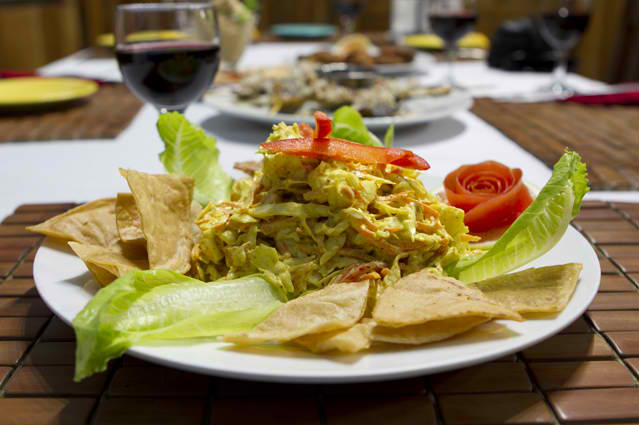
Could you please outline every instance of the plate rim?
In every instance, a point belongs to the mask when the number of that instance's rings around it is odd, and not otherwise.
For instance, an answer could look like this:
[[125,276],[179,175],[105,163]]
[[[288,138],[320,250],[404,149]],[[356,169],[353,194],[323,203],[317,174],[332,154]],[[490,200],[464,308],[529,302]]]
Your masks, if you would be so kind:
[[[566,230],[574,235],[579,242],[590,248],[588,251],[595,273],[592,287],[586,288],[586,301],[564,318],[562,326],[553,328],[549,331],[537,332],[520,344],[496,350],[489,347],[487,352],[471,358],[456,360],[434,366],[426,361],[418,367],[411,365],[402,367],[386,368],[380,371],[364,369],[346,373],[341,369],[335,369],[329,372],[322,370],[305,370],[303,374],[299,370],[287,371],[278,370],[271,371],[253,367],[250,368],[215,364],[213,359],[210,364],[204,365],[197,361],[174,360],[154,353],[155,346],[134,346],[128,349],[126,354],[157,364],[183,370],[212,376],[269,382],[319,384],[381,381],[427,375],[461,368],[490,361],[525,349],[555,335],[579,318],[590,304],[596,295],[600,284],[601,270],[593,247],[582,234],[571,225]],[[41,277],[42,257],[52,245],[59,248],[61,243],[48,236],[38,249],[34,262],[34,281],[41,298],[54,314],[69,326],[72,322],[62,313],[54,302],[46,296],[47,291],[42,289],[47,279]],[[382,355],[398,351],[415,351],[428,350],[429,344],[412,347],[403,347],[393,350],[382,352]],[[203,344],[211,349],[219,349],[229,344],[208,341],[201,343],[191,343],[188,347]],[[364,352],[357,356],[365,357],[376,353]],[[315,355],[320,359],[325,359],[329,356]],[[68,251],[66,255],[73,256]],[[81,260],[76,258],[82,265]]]

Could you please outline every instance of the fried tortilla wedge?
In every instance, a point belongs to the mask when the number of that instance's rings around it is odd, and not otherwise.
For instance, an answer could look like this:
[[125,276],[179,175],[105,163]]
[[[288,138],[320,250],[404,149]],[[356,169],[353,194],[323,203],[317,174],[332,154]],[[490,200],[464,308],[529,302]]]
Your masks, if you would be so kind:
[[290,301],[280,307],[248,333],[229,335],[223,338],[226,341],[242,345],[255,344],[268,341],[285,342],[306,335],[337,330],[351,327],[359,321],[364,314],[369,286],[369,280],[360,282],[333,284]]
[[376,324],[372,319],[361,319],[363,320],[349,328],[326,332],[305,335],[291,341],[316,353],[334,351],[353,353],[370,348],[372,340],[372,334]]
[[387,327],[400,327],[412,325],[417,325],[436,320],[470,317],[500,318],[516,320],[524,320],[518,313],[488,298],[480,291],[452,278],[440,277],[425,270],[405,276],[397,281],[394,285],[385,290],[379,297],[371,316],[379,325]]
[[[129,193],[118,193],[116,204],[116,223],[121,240],[127,243],[134,244],[146,244],[141,222],[140,215],[133,195]],[[191,204],[191,215],[193,224],[203,208],[197,201],[193,200]],[[196,242],[201,236],[201,231],[197,225],[192,226]]]
[[121,174],[127,181],[139,212],[142,229],[146,242],[150,269],[168,269],[181,273],[186,273],[190,268],[190,254],[195,241],[191,208],[193,198],[194,180],[183,176],[168,174],[156,175],[121,169]]
[[138,244],[145,244],[146,242],[142,228],[141,220],[139,212],[132,194],[128,193],[117,193],[115,213],[116,215],[116,223],[119,235],[121,240],[127,243]]
[[424,344],[443,340],[465,332],[491,319],[483,316],[466,316],[447,319],[429,321],[425,323],[400,327],[392,327],[376,326],[372,331],[371,337],[375,341],[403,344]]
[[99,285],[104,287],[117,278],[135,269],[139,269],[143,270],[148,269],[148,262],[143,248],[137,252],[140,254],[136,256],[129,250],[126,251],[119,246],[108,248],[92,245],[87,245],[74,242],[68,242],[71,249],[83,260]]
[[574,291],[583,266],[579,263],[569,263],[569,264],[527,269],[519,272],[503,275],[470,284],[469,286],[479,289],[487,297],[519,313],[554,312],[563,311]]
[[94,201],[81,205],[49,219],[42,223],[32,226],[28,226],[27,230],[37,233],[83,244],[105,247],[111,247],[117,245],[119,241],[119,234],[116,226],[115,213],[116,198],[108,198]]

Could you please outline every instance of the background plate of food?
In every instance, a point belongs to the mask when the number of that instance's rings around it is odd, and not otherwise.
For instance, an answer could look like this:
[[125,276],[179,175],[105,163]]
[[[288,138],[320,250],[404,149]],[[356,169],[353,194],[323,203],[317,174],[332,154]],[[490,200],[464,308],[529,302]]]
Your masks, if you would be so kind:
[[363,115],[366,126],[372,130],[384,130],[390,125],[405,126],[420,124],[449,116],[457,112],[469,109],[473,105],[472,97],[468,92],[441,86],[429,87],[412,78],[388,78],[376,73],[340,64],[322,65],[301,63],[293,67],[287,66],[257,70],[247,73],[240,83],[215,88],[205,95],[204,102],[224,114],[252,121],[270,124],[281,121],[288,123],[303,122],[314,123],[312,112],[319,109],[328,113],[349,104]]
[[362,34],[351,34],[343,37],[333,45],[304,56],[299,57],[299,60],[320,64],[328,64],[341,63],[375,71],[381,74],[394,75],[421,72],[425,72],[437,61],[433,55],[417,51],[411,46],[400,46],[386,41],[381,44],[376,45],[366,36]]

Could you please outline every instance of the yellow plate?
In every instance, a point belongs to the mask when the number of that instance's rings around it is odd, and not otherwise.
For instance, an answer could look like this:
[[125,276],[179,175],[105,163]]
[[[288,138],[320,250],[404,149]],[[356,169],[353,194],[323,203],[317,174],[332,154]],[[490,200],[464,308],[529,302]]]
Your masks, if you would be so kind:
[[21,107],[33,105],[35,106],[70,101],[83,98],[95,93],[98,89],[98,84],[89,80],[73,78],[53,78],[31,77],[23,77],[0,80],[0,107]]
[[[157,31],[142,31],[130,34],[126,38],[126,42],[156,41],[175,40],[180,40],[192,38],[192,37],[185,33],[173,30],[159,30]],[[114,47],[115,41],[115,36],[111,33],[106,33],[98,36],[95,41],[95,45],[103,47]]]
[[[403,44],[410,47],[432,50],[440,50],[444,48],[444,42],[440,37],[434,34],[415,34],[406,36],[403,41]],[[456,44],[461,48],[473,48],[488,49],[490,46],[490,40],[484,34],[476,32],[471,32],[460,39]]]
[[96,37],[95,42],[96,45],[102,47],[113,47],[115,43],[114,33],[104,33],[106,34],[101,34]]

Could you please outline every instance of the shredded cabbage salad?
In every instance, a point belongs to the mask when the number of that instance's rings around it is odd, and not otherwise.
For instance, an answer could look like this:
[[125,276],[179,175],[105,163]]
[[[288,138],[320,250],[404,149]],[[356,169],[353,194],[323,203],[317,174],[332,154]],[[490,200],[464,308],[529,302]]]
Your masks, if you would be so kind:
[[[231,200],[206,206],[196,222],[204,234],[193,252],[197,278],[207,281],[237,278],[259,272],[286,297],[290,299],[310,290],[321,288],[333,281],[345,268],[357,263],[380,262],[384,264],[371,276],[382,288],[393,283],[402,276],[427,268],[436,273],[443,273],[443,268],[469,253],[467,228],[463,223],[463,211],[441,202],[426,190],[419,178],[419,171],[390,165],[380,166],[300,157],[262,150],[264,167],[249,178],[236,181],[232,187]],[[268,140],[273,141],[296,133],[298,128],[277,124]]]

